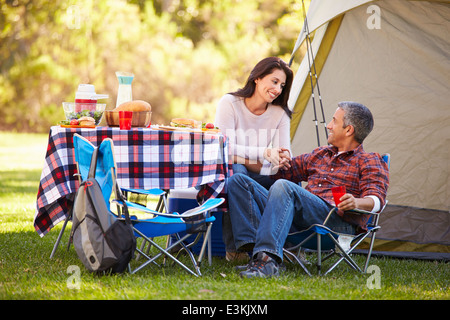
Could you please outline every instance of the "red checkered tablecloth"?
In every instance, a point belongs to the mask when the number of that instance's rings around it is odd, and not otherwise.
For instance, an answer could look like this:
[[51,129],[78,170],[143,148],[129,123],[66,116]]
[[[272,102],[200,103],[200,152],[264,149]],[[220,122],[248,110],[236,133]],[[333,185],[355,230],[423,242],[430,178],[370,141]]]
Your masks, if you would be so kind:
[[170,189],[179,189],[202,186],[200,194],[202,198],[217,197],[223,197],[226,193],[226,180],[229,174],[227,141],[223,135],[197,132],[168,131],[154,130],[147,128],[133,128],[129,130],[107,127],[98,127],[94,129],[66,128],[55,126],[50,129],[45,163],[41,176],[37,198],[34,225],[36,230],[40,236],[44,236],[53,226],[65,219],[73,203],[74,197],[79,184],[75,174],[76,168],[73,145],[73,134],[78,133],[97,146],[106,138],[111,138],[114,143],[114,152],[117,165],[117,181],[121,187],[147,189],[153,188]]

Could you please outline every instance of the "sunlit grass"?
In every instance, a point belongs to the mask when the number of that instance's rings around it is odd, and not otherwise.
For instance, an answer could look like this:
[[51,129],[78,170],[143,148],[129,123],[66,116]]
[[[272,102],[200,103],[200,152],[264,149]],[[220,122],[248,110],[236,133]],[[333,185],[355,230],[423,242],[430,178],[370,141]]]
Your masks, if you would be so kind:
[[[65,233],[60,246],[54,258],[50,260],[49,255],[63,223],[58,224],[50,233],[42,238],[34,231],[33,223],[37,191],[47,143],[47,135],[0,134],[0,249],[0,299],[78,300],[95,299],[210,300],[256,300],[341,299],[346,300],[361,299],[368,300],[391,299],[449,299],[450,268],[443,262],[405,260],[385,258],[372,258],[371,264],[378,266],[380,271],[380,289],[370,289],[368,285],[371,274],[360,274],[350,270],[343,264],[326,277],[307,277],[301,269],[288,263],[286,272],[281,277],[270,279],[241,279],[234,269],[235,264],[227,262],[223,258],[214,257],[212,267],[205,261],[202,266],[203,278],[195,278],[176,266],[167,266],[161,269],[153,265],[133,275],[126,273],[121,275],[99,276],[90,273],[84,268],[72,247],[67,251],[69,232]],[[73,274],[68,271],[70,266],[76,266],[80,269],[79,289],[74,289],[68,282]],[[362,262],[365,257],[356,255],[356,261]],[[27,147],[31,140],[34,148]]]

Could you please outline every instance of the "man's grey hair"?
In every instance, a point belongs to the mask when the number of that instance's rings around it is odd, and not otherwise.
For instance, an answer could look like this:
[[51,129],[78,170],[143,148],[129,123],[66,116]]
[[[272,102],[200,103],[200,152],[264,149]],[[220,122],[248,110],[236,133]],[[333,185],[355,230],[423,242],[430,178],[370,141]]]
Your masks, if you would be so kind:
[[372,130],[374,125],[374,122],[372,114],[369,109],[365,106],[359,103],[350,101],[344,101],[339,103],[338,102],[338,106],[344,110],[344,128],[351,124],[354,128],[355,134],[355,139],[360,145]]

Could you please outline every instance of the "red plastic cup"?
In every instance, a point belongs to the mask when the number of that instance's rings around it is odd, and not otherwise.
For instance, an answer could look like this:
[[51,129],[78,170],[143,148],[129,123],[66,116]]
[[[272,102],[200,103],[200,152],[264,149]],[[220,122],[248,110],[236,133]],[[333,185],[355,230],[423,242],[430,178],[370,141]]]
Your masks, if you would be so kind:
[[332,187],[331,190],[333,195],[334,201],[336,206],[338,206],[341,201],[340,200],[341,197],[346,193],[346,189],[345,186],[334,186],[336,187]]
[[131,129],[132,119],[132,111],[119,111],[119,125],[121,130],[129,130]]

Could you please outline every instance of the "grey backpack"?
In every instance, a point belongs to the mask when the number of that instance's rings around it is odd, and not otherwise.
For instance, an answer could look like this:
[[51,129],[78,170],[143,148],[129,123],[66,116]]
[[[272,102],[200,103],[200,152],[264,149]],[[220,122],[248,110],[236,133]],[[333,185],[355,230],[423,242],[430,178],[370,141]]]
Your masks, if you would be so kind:
[[[107,204],[103,196],[100,185],[95,178],[95,171],[97,160],[98,148],[96,148],[92,156],[88,179],[82,182],[76,195],[73,210],[73,217],[72,238],[73,244],[78,256],[87,269],[93,272],[104,272],[120,273],[126,270],[129,262],[133,256],[136,246],[136,241],[129,216],[128,209],[124,206],[124,215],[125,219],[120,219],[109,211]],[[115,185],[116,196],[123,196]]]

